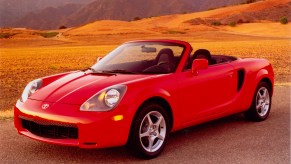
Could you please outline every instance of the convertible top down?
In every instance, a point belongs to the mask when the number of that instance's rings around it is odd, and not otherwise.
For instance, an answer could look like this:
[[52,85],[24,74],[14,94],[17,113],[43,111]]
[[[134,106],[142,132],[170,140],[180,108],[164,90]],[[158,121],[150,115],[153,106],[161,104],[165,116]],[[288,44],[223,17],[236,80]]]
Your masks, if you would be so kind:
[[237,113],[244,112],[247,119],[255,121],[263,121],[268,117],[271,107],[271,102],[273,93],[274,75],[271,64],[265,59],[248,58],[244,59],[223,55],[214,55],[204,48],[192,52],[192,46],[187,42],[175,40],[142,40],[129,42],[123,44],[101,59],[94,65],[88,69],[64,73],[36,79],[28,84],[14,107],[14,121],[17,131],[21,134],[33,139],[49,143],[86,148],[100,148],[127,145],[134,154],[146,158],[153,158],[159,155],[164,148],[170,132]]

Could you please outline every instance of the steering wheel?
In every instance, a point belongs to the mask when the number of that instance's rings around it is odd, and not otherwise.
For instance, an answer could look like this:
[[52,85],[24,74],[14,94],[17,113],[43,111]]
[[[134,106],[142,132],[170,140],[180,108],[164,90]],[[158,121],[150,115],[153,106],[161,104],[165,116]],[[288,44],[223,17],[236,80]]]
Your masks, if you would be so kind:
[[157,65],[161,67],[166,68],[162,66],[164,65],[168,66],[169,70],[168,69],[169,72],[175,69],[175,65],[172,63],[168,61],[162,61],[164,62],[159,62]]

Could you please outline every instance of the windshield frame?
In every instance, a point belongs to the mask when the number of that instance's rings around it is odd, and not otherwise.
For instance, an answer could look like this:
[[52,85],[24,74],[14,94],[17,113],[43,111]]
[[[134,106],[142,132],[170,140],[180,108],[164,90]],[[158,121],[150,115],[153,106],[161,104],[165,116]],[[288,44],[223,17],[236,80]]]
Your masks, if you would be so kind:
[[[171,40],[163,40],[165,41],[157,40],[143,40],[141,41],[135,41],[127,42],[117,47],[98,62],[93,65],[93,66],[89,68],[96,71],[92,71],[98,73],[103,73],[101,72],[107,73],[109,72],[115,74],[168,74],[175,73],[179,67],[181,63],[183,57],[185,53],[185,52],[189,47],[187,42]],[[182,49],[181,53],[179,56],[177,55],[178,58],[176,62],[175,68],[170,72],[159,72],[151,73],[141,72],[137,72],[125,70],[119,70],[116,72],[109,70],[103,69],[105,70],[96,69],[96,66],[102,62],[110,62],[108,61],[103,61],[112,58],[107,56],[116,55],[116,51],[118,51],[128,45],[159,45],[172,46],[181,47]]]

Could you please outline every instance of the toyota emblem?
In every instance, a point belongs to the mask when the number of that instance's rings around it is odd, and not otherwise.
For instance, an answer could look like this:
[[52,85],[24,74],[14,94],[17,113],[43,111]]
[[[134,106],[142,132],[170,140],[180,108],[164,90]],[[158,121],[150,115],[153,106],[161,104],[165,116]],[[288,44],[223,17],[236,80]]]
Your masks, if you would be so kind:
[[42,109],[47,109],[49,106],[49,104],[43,104],[42,107]]

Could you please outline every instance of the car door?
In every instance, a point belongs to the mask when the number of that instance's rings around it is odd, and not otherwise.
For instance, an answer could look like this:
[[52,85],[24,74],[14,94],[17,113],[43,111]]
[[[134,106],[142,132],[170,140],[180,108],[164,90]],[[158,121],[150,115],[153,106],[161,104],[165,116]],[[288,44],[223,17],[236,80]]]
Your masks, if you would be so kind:
[[177,92],[179,99],[179,107],[182,111],[182,119],[184,123],[190,122],[194,122],[200,120],[206,119],[214,115],[227,111],[231,104],[231,102],[234,97],[236,93],[236,81],[234,75],[234,68],[229,64],[226,63],[222,64],[212,65],[205,69],[199,70],[197,75],[194,75],[191,70],[187,70],[178,74],[178,83]]

